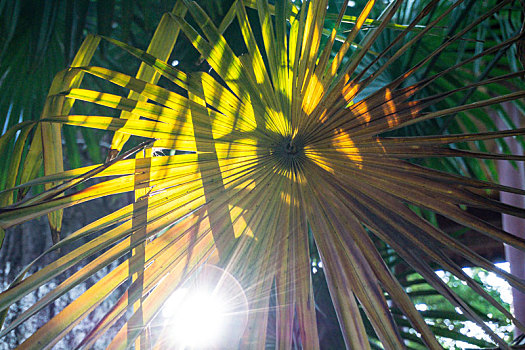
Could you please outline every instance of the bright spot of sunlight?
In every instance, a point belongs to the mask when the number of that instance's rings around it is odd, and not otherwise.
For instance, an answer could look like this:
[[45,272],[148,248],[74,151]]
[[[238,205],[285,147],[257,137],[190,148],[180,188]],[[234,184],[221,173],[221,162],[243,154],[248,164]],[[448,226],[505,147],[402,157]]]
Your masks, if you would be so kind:
[[[506,281],[495,274],[496,273],[488,272],[485,274],[479,276],[484,284],[489,286],[500,293],[501,298],[504,302],[512,305],[512,292],[511,287]],[[510,272],[510,264],[507,262],[503,262],[501,263],[496,263],[495,266],[507,272]],[[462,269],[470,276],[472,276],[472,269],[468,268]]]
[[191,291],[185,288],[181,288],[175,292],[166,304],[163,310],[163,316],[171,320],[172,331],[170,334],[171,340],[178,345],[190,347],[207,347],[216,343],[221,334],[225,331],[223,328],[227,316],[228,308],[224,300],[215,295],[197,291]]
[[243,333],[247,323],[248,305],[245,294],[241,286],[231,274],[215,266],[205,265],[185,282],[182,286],[175,291],[166,302],[162,310],[165,337],[171,345],[181,349],[225,348],[236,347]]
[[426,311],[428,310],[428,306],[425,304],[416,304],[415,307],[418,311]]
[[[512,293],[511,286],[504,280],[495,274],[496,273],[486,271],[485,273],[477,274],[483,284],[499,294],[503,302],[510,304],[512,309]],[[489,336],[485,333],[483,329],[473,322],[469,321],[463,321],[464,327],[459,330],[463,335],[479,339],[483,339],[487,341],[491,341]],[[498,327],[496,323],[490,322],[485,323],[497,334],[501,337],[512,332],[513,325]],[[464,342],[445,338],[441,338],[443,345],[453,348],[464,348],[466,347],[473,348],[473,346]],[[445,283],[449,283],[450,279],[450,275],[441,270],[436,271],[436,273]],[[496,263],[495,266],[509,273],[510,270],[510,266],[508,262],[504,262],[502,263]],[[473,276],[473,272],[472,268],[463,268],[464,272],[471,277]],[[462,313],[460,309],[456,307],[456,312]],[[490,319],[493,315],[489,314]],[[416,307],[418,308],[419,303]]]
[[[480,275],[481,281],[484,285],[489,286],[500,294],[502,301],[511,305],[512,305],[512,295],[511,286],[503,279],[494,273],[486,271],[488,272]],[[495,266],[503,270],[503,271],[510,272],[510,266],[508,262],[504,262],[500,263],[496,263]],[[449,277],[443,270],[439,270],[435,272],[445,283],[449,283]],[[464,272],[471,277],[473,274],[472,269],[467,267],[468,268],[462,268]]]

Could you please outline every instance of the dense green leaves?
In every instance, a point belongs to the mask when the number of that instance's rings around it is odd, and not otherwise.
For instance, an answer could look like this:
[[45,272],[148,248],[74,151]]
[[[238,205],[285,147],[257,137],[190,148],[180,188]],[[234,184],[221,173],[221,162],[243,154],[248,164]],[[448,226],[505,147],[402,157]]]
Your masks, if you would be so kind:
[[[525,218],[525,210],[486,197],[485,189],[524,194],[521,190],[497,184],[482,174],[480,159],[524,161],[522,156],[500,154],[488,149],[482,141],[525,134],[519,127],[509,131],[484,130],[467,118],[491,106],[524,98],[520,71],[510,72],[499,69],[481,74],[480,66],[487,61],[499,62],[498,51],[513,49],[523,34],[512,33],[495,42],[478,40],[486,25],[506,11],[513,14],[512,1],[502,1],[481,11],[467,23],[460,23],[472,2],[413,2],[413,9],[401,0],[385,5],[369,0],[355,16],[346,1],[339,10],[327,1],[294,2],[234,1],[218,23],[196,2],[183,0],[162,19],[146,51],[111,38],[103,38],[112,47],[137,58],[141,64],[136,76],[88,64],[100,37],[89,36],[71,67],[56,76],[40,122],[12,127],[0,140],[3,149],[15,140],[11,162],[16,170],[5,179],[0,218],[1,230],[48,213],[53,228],[59,233],[62,209],[104,196],[134,192],[133,202],[56,242],[51,252],[81,239],[87,240],[29,276],[24,275],[0,295],[0,309],[5,310],[29,293],[76,265],[79,269],[2,330],[3,336],[55,300],[117,260],[117,266],[28,338],[21,347],[40,349],[52,346],[114,292],[119,300],[78,347],[91,348],[115,324],[121,325],[109,348],[170,347],[148,333],[165,301],[206,263],[218,265],[237,279],[245,291],[249,307],[245,331],[232,347],[263,348],[273,331],[276,348],[321,348],[309,258],[316,251],[323,263],[329,292],[346,347],[363,349],[381,346],[388,350],[422,346],[432,349],[442,348],[435,335],[486,345],[428,321],[438,316],[476,322],[501,349],[510,346],[487,325],[475,306],[433,272],[440,267],[461,280],[485,302],[523,330],[524,326],[449,258],[453,252],[475,265],[496,273],[520,290],[525,290],[525,282],[495,266],[436,225],[437,215],[525,251],[525,241],[483,221],[463,209],[472,206]],[[62,125],[90,128],[115,133],[105,164],[63,171],[60,134]],[[205,73],[175,68],[170,56],[180,40],[187,40],[211,68]],[[390,261],[404,261],[429,286],[421,291],[396,274]],[[420,313],[413,303],[423,296],[438,296],[450,306],[440,314]],[[109,115],[69,113],[74,101],[111,109]],[[47,191],[23,200],[15,196],[43,183]],[[45,177],[36,178],[38,159],[40,149],[44,152]],[[85,75],[100,83],[99,90],[79,85]],[[446,134],[417,131],[435,122]],[[128,140],[149,140],[120,154]],[[127,98],[105,88],[111,84],[125,90]],[[448,168],[432,169],[432,159],[449,164]],[[228,31],[238,29],[243,41],[232,40]],[[457,174],[458,163],[470,167],[470,173]],[[100,18],[101,30],[109,31],[107,18]],[[392,259],[381,254],[382,247],[393,250]],[[449,56],[461,48],[456,60]],[[472,144],[481,149],[468,151]],[[157,154],[164,149],[172,155]]]

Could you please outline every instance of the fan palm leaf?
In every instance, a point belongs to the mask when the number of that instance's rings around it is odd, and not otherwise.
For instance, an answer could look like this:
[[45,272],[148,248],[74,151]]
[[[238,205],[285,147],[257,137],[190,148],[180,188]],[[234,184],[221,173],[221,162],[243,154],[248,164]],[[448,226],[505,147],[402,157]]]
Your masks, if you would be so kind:
[[[204,264],[217,264],[238,280],[245,290],[250,310],[240,347],[263,348],[271,331],[275,333],[276,348],[320,348],[310,267],[312,239],[324,264],[329,291],[347,348],[369,349],[375,336],[385,349],[405,349],[407,323],[418,333],[417,341],[432,349],[441,348],[433,332],[378,252],[375,237],[389,246],[467,318],[477,324],[502,348],[510,348],[475,311],[433,272],[436,265],[454,274],[501,311],[522,331],[525,327],[448,258],[452,251],[484,269],[497,273],[517,289],[525,291],[523,280],[499,269],[411,209],[422,208],[525,251],[525,241],[469,214],[463,207],[478,207],[525,218],[525,211],[487,197],[486,190],[525,194],[523,190],[423,167],[408,160],[429,157],[462,157],[524,161],[524,156],[457,150],[454,144],[523,135],[524,129],[464,134],[409,137],[381,135],[417,123],[523,98],[525,91],[519,90],[437,110],[429,109],[455,93],[473,88],[487,88],[518,79],[524,72],[501,74],[449,91],[419,97],[419,93],[443,77],[519,42],[524,33],[488,48],[422,80],[409,83],[416,72],[487,19],[512,5],[510,0],[500,1],[394,80],[370,93],[364,91],[390,66],[395,64],[424,36],[435,35],[435,30],[463,1],[453,3],[431,0],[407,26],[391,22],[403,1],[392,1],[376,20],[369,19],[377,3],[369,0],[359,16],[345,16],[348,0],[338,14],[327,12],[327,0],[303,3],[236,0],[218,27],[196,2],[181,1],[162,20],[147,52],[109,38],[103,38],[143,61],[136,77],[101,67],[74,64],[56,79],[40,121],[17,126],[0,139],[1,148],[21,130],[19,147],[23,147],[32,129],[36,128],[34,145],[40,145],[38,137],[59,147],[61,124],[116,132],[106,164],[62,171],[59,152],[45,149],[46,175],[1,192],[5,207],[0,210],[0,224],[3,229],[46,214],[59,225],[61,210],[96,198],[133,191],[136,199],[130,204],[78,230],[50,248],[46,254],[84,238],[86,242],[27,277],[28,266],[11,287],[0,294],[0,309],[6,310],[23,296],[88,258],[88,262],[14,320],[0,334],[5,335],[40,310],[114,261],[121,263],[27,339],[22,348],[47,348],[52,346],[122,285],[127,286],[112,308],[78,347],[91,348],[121,317],[127,320],[112,339],[109,348],[139,347],[156,342],[162,349],[164,339],[151,339],[146,331],[170,295]],[[209,72],[184,72],[167,63],[178,35],[184,35],[213,69]],[[78,77],[90,75],[128,90],[128,97],[82,88]],[[119,116],[69,114],[73,101],[83,101],[118,110]],[[223,33],[236,19],[243,36],[245,53],[238,56]],[[381,52],[370,54],[373,43],[386,30],[396,33],[395,39]],[[48,191],[17,202],[16,193],[44,183]],[[129,136],[143,137],[149,141],[122,153]],[[102,180],[78,191],[75,186],[96,177]],[[157,150],[178,150],[184,154],[156,155]],[[160,76],[176,86],[169,89],[158,84]],[[351,25],[340,44],[342,23]],[[325,29],[325,20],[336,21],[333,29]],[[275,313],[275,326],[268,325],[269,314]],[[391,313],[392,302],[403,316]],[[365,58],[371,62],[365,67],[359,67]],[[99,40],[89,37],[90,46]],[[253,30],[260,27],[260,38]],[[429,16],[428,25],[420,25]]]

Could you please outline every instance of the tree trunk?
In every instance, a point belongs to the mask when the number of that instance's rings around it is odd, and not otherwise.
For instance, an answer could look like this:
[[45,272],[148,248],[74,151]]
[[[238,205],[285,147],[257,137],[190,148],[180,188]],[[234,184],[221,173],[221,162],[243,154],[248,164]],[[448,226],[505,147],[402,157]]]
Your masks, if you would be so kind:
[[[523,162],[516,162],[517,168],[513,167],[510,161],[498,161],[498,168],[499,180],[501,184],[524,189],[525,170]],[[505,246],[505,255],[510,264],[510,270],[513,275],[525,279],[525,253],[519,250],[509,246]],[[504,230],[525,239],[525,220],[510,215],[502,214],[502,225]],[[525,294],[514,288],[512,290],[514,314],[519,321],[525,324]],[[500,192],[500,200],[505,203],[515,206],[525,208],[525,199],[520,195],[503,192]],[[518,109],[512,103],[508,103],[503,106],[517,127],[521,126],[523,117]],[[520,144],[513,138],[507,138],[505,139],[513,154],[519,155],[523,155],[523,150]],[[508,129],[501,118],[496,117],[497,125],[499,129]],[[515,336],[518,336],[521,332],[515,328]]]

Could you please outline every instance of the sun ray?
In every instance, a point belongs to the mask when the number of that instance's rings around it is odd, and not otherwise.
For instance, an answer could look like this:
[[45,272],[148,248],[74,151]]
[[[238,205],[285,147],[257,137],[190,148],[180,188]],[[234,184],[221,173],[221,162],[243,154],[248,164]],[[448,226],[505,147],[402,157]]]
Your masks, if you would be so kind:
[[[22,162],[23,146],[36,128],[29,156],[43,149],[46,166],[44,177],[15,176],[1,192],[0,229],[5,229],[48,213],[55,228],[60,229],[60,210],[104,196],[135,193],[128,205],[70,234],[39,257],[0,296],[0,310],[7,310],[20,299],[68,271],[78,269],[3,329],[0,335],[7,334],[99,271],[108,272],[21,344],[22,348],[50,348],[112,295],[118,295],[112,307],[78,345],[79,349],[92,348],[115,328],[109,347],[117,349],[153,344],[157,350],[174,346],[166,340],[170,325],[158,315],[173,294],[182,293],[212,265],[224,275],[212,283],[218,288],[230,276],[246,301],[241,330],[233,338],[231,348],[321,349],[323,345],[310,259],[319,253],[330,297],[345,347],[360,349],[401,349],[417,344],[434,350],[441,347],[431,320],[416,309],[410,293],[379,248],[385,246],[471,322],[477,323],[498,346],[509,347],[469,304],[433,272],[437,266],[450,272],[523,331],[525,326],[461,269],[451,257],[453,253],[488,271],[495,272],[517,289],[525,291],[524,280],[500,269],[420,213],[444,217],[457,225],[525,251],[525,241],[467,212],[466,206],[525,218],[525,210],[500,202],[486,193],[500,191],[524,195],[525,191],[486,179],[430,168],[428,159],[494,160],[525,161],[525,157],[483,148],[464,148],[481,142],[525,135],[523,127],[505,131],[450,129],[447,135],[415,134],[411,128],[440,124],[444,116],[462,117],[512,100],[523,106],[523,70],[505,71],[498,66],[494,73],[465,83],[447,80],[454,74],[464,78],[473,65],[483,63],[523,39],[523,31],[498,42],[472,42],[471,32],[512,7],[513,0],[500,1],[452,33],[441,34],[441,25],[464,8],[464,1],[390,2],[362,1],[360,15],[348,16],[350,0],[335,10],[331,1],[299,1],[235,0],[220,23],[196,1],[180,0],[162,20],[146,51],[111,38],[101,38],[141,62],[138,73],[131,75],[88,64],[95,38],[90,36],[76,63],[56,77],[40,122],[14,128],[0,138],[0,150],[21,130],[14,156]],[[106,163],[62,172],[61,149],[49,154],[49,146],[57,142],[61,125],[91,128],[114,134]],[[208,71],[175,68],[167,62],[181,38],[207,63]],[[75,100],[113,112],[109,115],[69,113]],[[96,90],[79,84],[83,75],[125,91],[126,98],[101,87]],[[468,54],[445,60],[441,69],[430,69],[442,53],[455,52],[457,46],[469,48]],[[68,246],[73,247],[45,266],[26,276],[44,257]],[[14,198],[42,184],[47,191],[13,203]],[[122,153],[129,139],[149,140]],[[404,19],[398,16],[408,5],[419,11]],[[461,96],[472,91],[473,98],[457,104]],[[22,167],[33,175],[35,163]],[[236,30],[238,43],[229,39]],[[427,38],[444,40],[436,45]],[[164,149],[171,155],[155,154]]]

